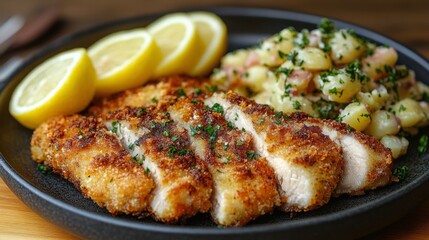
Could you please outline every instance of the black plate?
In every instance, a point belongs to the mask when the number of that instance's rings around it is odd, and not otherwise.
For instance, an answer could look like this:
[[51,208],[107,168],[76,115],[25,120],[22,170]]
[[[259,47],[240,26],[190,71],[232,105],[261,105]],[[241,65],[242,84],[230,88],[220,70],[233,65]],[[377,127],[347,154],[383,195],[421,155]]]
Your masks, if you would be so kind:
[[[126,216],[111,216],[108,212],[82,196],[71,184],[56,175],[45,175],[38,171],[30,156],[29,143],[32,131],[24,128],[11,117],[8,111],[8,105],[12,91],[24,76],[39,63],[58,52],[76,47],[86,47],[108,33],[120,30],[144,26],[163,14],[158,14],[105,24],[70,36],[55,43],[39,52],[14,73],[0,95],[0,153],[0,174],[8,186],[29,206],[41,216],[80,237],[94,239],[201,239],[315,239],[330,238],[335,239],[360,237],[387,225],[398,219],[427,197],[429,188],[429,153],[419,157],[415,151],[417,138],[412,138],[408,155],[396,161],[395,165],[407,165],[411,171],[405,181],[373,191],[361,197],[341,197],[333,200],[325,206],[312,212],[299,214],[291,218],[286,214],[279,212],[259,218],[246,226],[238,228],[221,228],[214,225],[208,215],[202,214],[191,219],[185,225],[175,226],[157,223],[149,219],[138,219]],[[293,26],[298,30],[303,28],[314,29],[320,21],[321,17],[280,10],[226,7],[203,9],[219,14],[228,26],[229,34],[229,50],[254,45],[262,38],[277,32],[286,27]],[[399,51],[399,63],[408,65],[415,70],[417,79],[424,80],[428,85],[429,63],[420,56],[397,42],[366,29],[339,21],[335,21],[339,28],[352,28],[360,35],[379,43],[388,44]]]

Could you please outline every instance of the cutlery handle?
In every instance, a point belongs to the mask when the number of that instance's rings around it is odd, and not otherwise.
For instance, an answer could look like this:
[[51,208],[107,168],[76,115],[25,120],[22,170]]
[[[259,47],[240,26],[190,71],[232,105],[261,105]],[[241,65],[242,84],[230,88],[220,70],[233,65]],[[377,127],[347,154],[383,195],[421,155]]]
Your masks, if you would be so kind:
[[24,59],[21,57],[14,57],[10,59],[0,67],[0,92],[1,92],[10,80],[10,79],[12,75],[18,68],[22,63]]

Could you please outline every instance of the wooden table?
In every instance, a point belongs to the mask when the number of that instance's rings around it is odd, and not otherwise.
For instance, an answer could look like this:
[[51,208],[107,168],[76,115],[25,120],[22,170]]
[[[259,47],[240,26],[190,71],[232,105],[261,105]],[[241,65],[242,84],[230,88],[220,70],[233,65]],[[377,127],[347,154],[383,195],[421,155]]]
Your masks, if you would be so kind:
[[[429,59],[429,1],[423,0],[365,0],[351,2],[338,0],[317,1],[305,0],[296,1],[266,0],[262,1],[250,0],[218,0],[200,1],[184,0],[180,1],[168,0],[149,0],[145,1],[135,0],[107,0],[103,1],[67,0],[60,1],[46,0],[1,0],[0,5],[0,20],[16,13],[28,12],[40,5],[55,4],[61,12],[62,21],[53,32],[34,43],[24,48],[12,51],[0,58],[0,64],[13,56],[29,56],[42,47],[61,37],[76,31],[107,21],[141,15],[148,13],[187,7],[223,5],[241,5],[279,8],[300,11],[348,21],[377,31],[401,42],[415,50]],[[0,239],[75,239],[77,238],[43,219],[21,202],[0,179]],[[411,213],[398,222],[365,238],[367,239],[429,239],[429,200],[420,205]]]

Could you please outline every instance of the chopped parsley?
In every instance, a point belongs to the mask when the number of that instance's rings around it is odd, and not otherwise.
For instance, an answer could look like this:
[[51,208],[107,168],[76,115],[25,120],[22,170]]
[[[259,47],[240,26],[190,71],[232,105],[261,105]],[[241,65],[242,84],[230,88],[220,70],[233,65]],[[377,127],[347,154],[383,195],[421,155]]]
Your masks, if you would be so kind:
[[333,22],[326,18],[323,18],[320,23],[319,28],[322,34],[329,34],[335,32],[335,24]]
[[334,36],[334,32],[336,31],[335,25],[333,22],[326,18],[322,18],[321,22],[318,27],[322,35],[322,38],[320,44],[319,42],[319,47],[325,52],[326,52],[330,51],[332,47],[331,46],[329,43],[329,39],[330,39]]
[[228,121],[227,124],[228,127],[232,129],[234,129],[235,128],[232,122]]
[[425,102],[429,102],[429,93],[427,92],[423,92],[422,96],[422,100],[427,101]]
[[236,144],[238,146],[240,146],[244,144],[245,143],[241,141],[237,141]]
[[335,87],[333,88],[332,88],[328,90],[329,94],[338,95],[339,95],[340,98],[343,94],[344,90],[338,91],[339,90]]
[[117,133],[118,129],[119,126],[120,128],[120,123],[117,121],[113,121],[111,124],[112,127],[111,132],[116,133]]
[[37,170],[44,174],[48,174],[52,173],[52,170],[47,167],[43,164],[39,163],[37,166]]
[[207,108],[215,112],[222,114],[224,113],[224,109],[223,108],[219,103],[215,103],[212,107],[209,107]]
[[287,54],[279,50],[278,52],[278,56],[282,59],[283,59],[287,57]]
[[281,120],[282,116],[283,118],[283,112],[281,111],[277,112],[275,115],[276,119],[274,121],[275,124],[280,125],[282,121]]
[[139,112],[137,116],[139,118],[144,114],[146,113],[146,109],[144,108],[140,108]]
[[422,135],[419,139],[419,143],[417,149],[419,153],[419,154],[423,154],[423,153],[427,152],[429,142],[429,138],[428,135]]
[[186,96],[186,94],[184,90],[182,89],[184,88],[179,88],[177,91],[179,97],[184,96]]
[[260,157],[260,155],[252,151],[246,151],[246,154],[249,159],[252,160],[256,159]]
[[399,107],[398,112],[402,112],[406,110],[406,107],[405,106],[401,104]]
[[137,163],[138,163],[138,165],[142,166],[143,164],[143,160],[144,162],[145,158],[143,155],[142,158],[139,159]]
[[170,134],[170,130],[165,130],[163,133],[163,135],[168,137]]
[[217,87],[216,85],[211,85],[213,86],[205,86],[206,90],[210,92],[216,92],[218,88]]
[[170,144],[169,147],[168,153],[167,151],[168,156],[173,158],[174,157],[177,155],[182,156],[186,155],[186,154],[191,151],[188,149],[178,149],[174,144]]
[[300,110],[302,106],[300,102],[296,100],[292,103],[294,109],[296,110]]
[[265,118],[260,118],[257,122],[257,124],[260,124],[264,122],[265,120]]
[[363,114],[363,113],[359,116],[363,117],[372,119],[371,118],[371,115],[367,113],[368,114]]
[[137,162],[139,166],[143,165],[144,159],[145,161],[145,157],[143,154],[140,159],[139,157],[138,159],[138,154],[134,155],[136,156],[133,156],[132,160],[133,162]]
[[292,68],[288,68],[281,67],[277,68],[274,72],[277,76],[280,73],[284,74],[286,78],[290,76],[290,74],[295,70]]
[[205,131],[209,136],[209,142],[211,143],[215,142],[217,136],[217,132],[220,130],[221,126],[219,125],[217,125],[214,127],[210,125],[207,125],[204,130],[205,130]]
[[130,143],[128,146],[128,149],[133,150],[134,150],[135,146],[135,144],[134,143]]
[[345,67],[345,72],[349,74],[350,78],[353,80],[358,80],[362,82],[369,79],[367,75],[361,70],[362,66],[361,63],[357,60],[348,64],[346,68]]
[[229,146],[229,142],[225,142],[224,145],[223,149],[226,151],[227,150]]
[[202,93],[202,90],[200,88],[196,88],[195,90],[195,94],[198,95]]
[[[396,98],[399,99],[399,94],[398,89],[399,85],[398,84],[398,80],[405,78],[409,75],[409,69],[405,67],[401,67],[395,68],[388,65],[384,65],[384,72],[387,73],[387,77],[384,78],[380,80],[381,85],[382,83],[387,88],[389,88],[393,90],[396,94]],[[383,70],[380,69],[380,72],[383,72]]]
[[157,103],[158,103],[158,99],[155,97],[154,96],[151,100],[152,102]]
[[172,136],[172,141],[174,141],[178,140],[179,137],[177,135],[173,135],[175,136]]
[[195,136],[197,133],[198,135],[198,133],[197,129],[192,126],[190,126],[190,128],[191,136]]
[[392,174],[397,177],[399,181],[403,181],[406,177],[408,174],[409,169],[406,165],[398,167],[393,170]]
[[298,52],[294,50],[293,51],[286,55],[286,59],[289,60],[295,65],[297,60]]
[[310,42],[308,37],[309,33],[310,32],[306,29],[303,29],[299,35],[295,38],[293,42],[294,46],[298,47],[302,49],[306,47]]
[[159,124],[163,127],[164,127],[168,124],[172,123],[173,121],[171,118],[170,120],[166,122],[162,122]]

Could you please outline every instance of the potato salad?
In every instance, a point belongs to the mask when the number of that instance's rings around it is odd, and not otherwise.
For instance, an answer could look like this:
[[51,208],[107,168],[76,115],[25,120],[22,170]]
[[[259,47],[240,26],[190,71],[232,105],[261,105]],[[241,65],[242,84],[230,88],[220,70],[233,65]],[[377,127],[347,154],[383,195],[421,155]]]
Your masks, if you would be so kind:
[[318,118],[333,119],[347,124],[353,128],[373,136],[378,139],[387,147],[391,149],[395,158],[407,153],[408,141],[404,136],[417,133],[419,128],[429,125],[429,87],[416,80],[414,72],[406,66],[397,64],[398,52],[390,46],[381,46],[359,37],[352,29],[336,29],[334,23],[327,19],[323,19],[317,29],[298,31],[291,27],[285,29],[263,40],[256,46],[246,49],[240,49],[229,53],[223,57],[220,67],[214,71],[211,77],[212,82],[225,90],[233,90],[241,94],[252,98],[258,103],[271,105],[276,111],[287,113],[301,111]]

